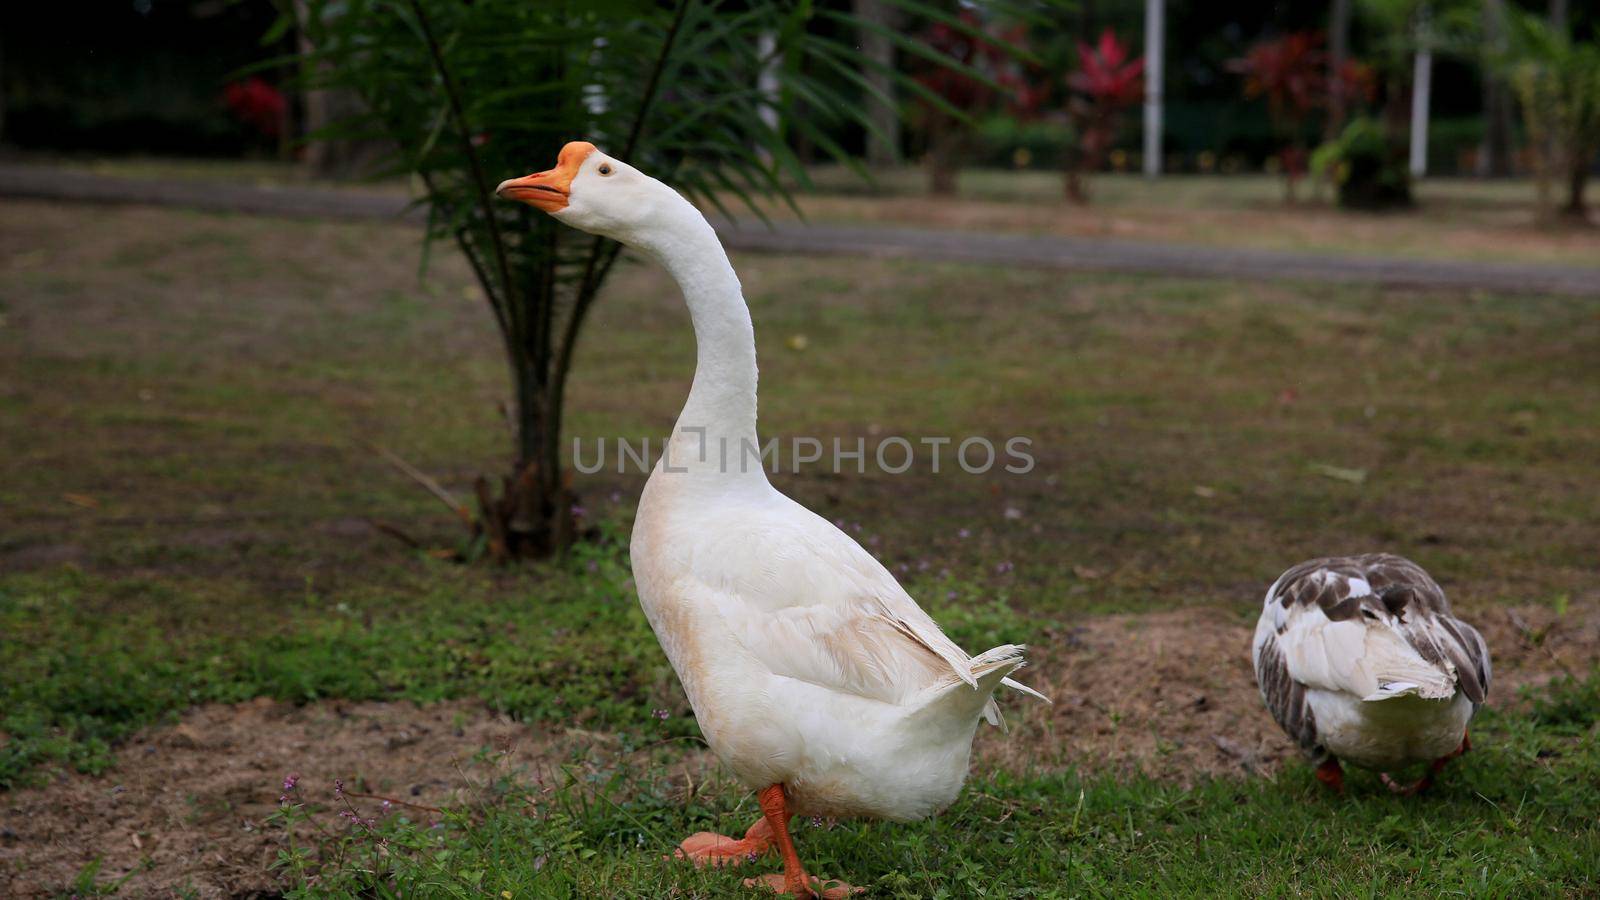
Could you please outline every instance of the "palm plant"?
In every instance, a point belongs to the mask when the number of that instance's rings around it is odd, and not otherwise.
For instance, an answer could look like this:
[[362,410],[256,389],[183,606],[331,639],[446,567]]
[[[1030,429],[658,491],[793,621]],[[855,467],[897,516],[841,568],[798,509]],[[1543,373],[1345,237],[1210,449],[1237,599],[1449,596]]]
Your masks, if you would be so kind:
[[1507,63],[1509,79],[1520,101],[1535,161],[1541,209],[1548,209],[1549,180],[1558,174],[1567,181],[1567,199],[1560,213],[1581,222],[1588,220],[1584,194],[1591,166],[1600,150],[1600,43],[1575,41],[1564,28],[1557,29],[1540,16],[1518,12],[1515,16]]
[[[569,371],[585,319],[618,258],[619,244],[575,233],[522,205],[495,202],[495,184],[553,161],[566,141],[587,138],[725,213],[728,198],[758,213],[757,197],[787,197],[790,183],[806,184],[806,172],[789,145],[793,136],[852,166],[835,136],[847,127],[873,129],[865,105],[874,95],[864,73],[886,74],[904,89],[937,104],[938,98],[854,49],[858,29],[871,29],[909,56],[960,67],[900,33],[820,4],[765,0],[723,3],[712,0],[594,0],[579,4],[516,0],[298,0],[276,28],[299,28],[308,51],[300,61],[307,88],[345,91],[360,99],[362,108],[322,135],[380,137],[392,150],[391,169],[419,181],[431,240],[451,240],[467,258],[502,338],[514,398],[512,464],[497,487],[479,477],[474,510],[428,482],[459,514],[495,560],[557,553],[575,538],[574,497],[561,460],[562,419]],[[962,20],[907,0],[893,0],[924,18],[966,29]]]
[[1123,111],[1143,99],[1144,57],[1131,57],[1128,49],[1108,27],[1094,46],[1077,43],[1078,68],[1067,76],[1066,82],[1072,93],[1067,105],[1067,110],[1077,138],[1077,145],[1069,157],[1065,181],[1065,191],[1068,199],[1079,204],[1088,202],[1088,191],[1084,182],[1087,173],[1098,169],[1104,162],[1120,130]]
[[1284,142],[1278,154],[1285,177],[1285,197],[1287,202],[1294,203],[1296,183],[1305,170],[1304,123],[1314,109],[1325,105],[1329,96],[1326,55],[1323,49],[1323,34],[1316,31],[1301,31],[1258,42],[1250,47],[1245,56],[1231,61],[1230,68],[1244,77],[1244,92],[1247,99],[1259,96],[1266,99],[1273,128]]
[[1447,55],[1471,59],[1477,58],[1482,45],[1479,0],[1357,0],[1356,7],[1370,34],[1367,44],[1376,75],[1381,84],[1383,121],[1390,140],[1401,144],[1408,126],[1408,102],[1410,98],[1414,55],[1425,47],[1437,56]]

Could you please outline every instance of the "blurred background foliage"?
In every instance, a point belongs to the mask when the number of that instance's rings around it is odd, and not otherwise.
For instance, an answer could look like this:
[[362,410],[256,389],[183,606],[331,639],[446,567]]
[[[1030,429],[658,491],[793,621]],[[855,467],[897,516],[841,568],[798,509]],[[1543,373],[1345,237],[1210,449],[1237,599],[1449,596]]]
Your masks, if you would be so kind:
[[[271,0],[69,0],[57,3],[0,3],[0,80],[4,93],[0,141],[15,149],[44,152],[157,153],[196,156],[276,155],[296,153],[279,135],[265,134],[226,102],[225,91],[240,67],[294,49],[295,35],[285,33],[264,47],[261,38],[281,11]],[[1331,3],[1243,2],[1224,4],[1168,3],[1163,150],[1169,171],[1260,171],[1282,148],[1264,103],[1242,96],[1240,79],[1226,68],[1258,41],[1297,31],[1328,29]],[[1472,174],[1484,135],[1485,76],[1492,68],[1476,52],[1445,53],[1435,60],[1428,168],[1439,174]],[[1056,85],[1073,66],[1075,42],[1092,41],[1107,27],[1139,53],[1142,42],[1144,4],[1138,0],[1078,0],[1069,10],[1052,11],[1028,33],[1028,47],[1041,63],[1043,80]],[[966,162],[972,165],[1055,169],[1074,138],[1065,122],[998,111],[983,114]],[[1397,42],[1393,21],[1382,12],[1396,3],[1358,3],[1350,25],[1350,56],[1375,63]],[[1584,0],[1558,0],[1572,34],[1589,40],[1600,23],[1600,4]],[[1110,168],[1136,168],[1139,139],[1136,122],[1129,122],[1106,162]],[[826,136],[850,153],[865,153],[869,134],[856,123],[828,123]],[[294,134],[306,116],[302,97],[285,96],[285,134]],[[843,25],[825,15],[811,15],[806,28],[836,38]],[[849,12],[852,0],[821,0],[809,5],[819,12]],[[261,73],[264,81],[283,90],[292,72],[286,67]],[[792,145],[804,160],[819,154],[816,143],[797,135]],[[1547,14],[1550,3],[1537,0],[1508,4],[1514,10]],[[862,89],[842,74],[819,75],[849,94]],[[918,134],[907,132],[898,143],[914,155],[920,148]],[[952,12],[958,4],[942,0],[928,5]],[[900,30],[915,34],[917,23],[901,23]]]

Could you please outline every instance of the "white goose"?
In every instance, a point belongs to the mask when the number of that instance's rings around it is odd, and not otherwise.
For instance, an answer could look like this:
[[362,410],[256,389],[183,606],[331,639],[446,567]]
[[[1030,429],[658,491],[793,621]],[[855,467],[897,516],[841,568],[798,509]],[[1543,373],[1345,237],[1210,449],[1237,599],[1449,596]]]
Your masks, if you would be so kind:
[[[1288,569],[1269,589],[1253,640],[1253,662],[1262,697],[1275,720],[1318,766],[1316,777],[1336,792],[1343,790],[1341,760],[1381,772],[1384,783],[1398,793],[1412,794],[1426,789],[1449,760],[1471,749],[1466,726],[1487,695],[1491,671],[1487,647],[1476,629],[1454,617],[1442,589],[1421,567],[1397,555],[1372,554],[1311,560]],[[1421,780],[1403,787],[1388,775],[1390,769],[1425,761],[1431,764]]]
[[[756,448],[757,367],[752,323],[739,282],[715,233],[698,209],[669,187],[581,141],[566,144],[554,169],[501,183],[498,195],[532,204],[575,228],[617,240],[659,261],[680,285],[691,315],[699,353],[692,387],[666,449],[641,497],[631,545],[632,564],[642,607],[685,689],[707,743],[728,768],[758,794],[763,816],[740,840],[703,832],[683,841],[676,853],[702,864],[734,863],[777,846],[785,872],[760,881],[780,893],[811,897],[814,883],[800,863],[787,828],[791,814],[914,820],[936,812],[954,800],[967,774],[971,744],[979,718],[1001,723],[992,695],[1001,684],[1044,699],[1006,676],[1023,665],[1023,647],[1007,644],[972,657],[951,641],[876,559],[843,532],[770,486]],[[844,896],[850,886],[836,883],[823,896]]]

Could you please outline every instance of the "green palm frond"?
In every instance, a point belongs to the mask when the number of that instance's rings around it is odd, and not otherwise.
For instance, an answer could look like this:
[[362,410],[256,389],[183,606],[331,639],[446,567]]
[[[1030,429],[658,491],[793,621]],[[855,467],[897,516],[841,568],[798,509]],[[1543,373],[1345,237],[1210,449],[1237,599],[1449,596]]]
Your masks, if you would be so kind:
[[[800,137],[840,163],[860,169],[839,138],[843,132],[874,129],[868,108],[876,93],[858,73],[887,70],[863,56],[857,43],[864,24],[839,7],[844,0],[584,0],[304,0],[293,5],[274,34],[296,27],[312,49],[298,61],[306,88],[338,90],[360,99],[361,110],[316,136],[381,135],[390,152],[386,170],[411,174],[422,187],[429,240],[453,240],[470,262],[503,335],[515,376],[519,414],[518,459],[540,461],[540,478],[553,478],[566,374],[587,311],[618,255],[617,245],[563,228],[552,219],[491,196],[498,181],[547,168],[567,141],[586,139],[729,216],[731,202],[761,217],[765,199],[791,200],[788,186],[809,183],[790,142]],[[919,0],[880,0],[909,16],[968,28],[948,4]],[[896,31],[888,36],[902,55],[929,63],[960,66]],[[992,9],[1021,15],[1053,0],[990,0]],[[929,98],[925,87],[890,67],[900,93]]]

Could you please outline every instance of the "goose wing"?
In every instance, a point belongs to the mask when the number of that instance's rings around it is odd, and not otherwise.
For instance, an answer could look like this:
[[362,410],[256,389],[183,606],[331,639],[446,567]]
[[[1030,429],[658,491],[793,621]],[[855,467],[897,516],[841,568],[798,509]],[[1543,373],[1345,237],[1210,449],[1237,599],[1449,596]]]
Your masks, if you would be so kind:
[[[1475,703],[1481,703],[1487,691],[1489,655],[1478,633],[1452,616],[1442,590],[1420,567],[1396,555],[1372,555],[1312,560],[1285,571],[1268,593],[1256,641],[1257,672],[1266,697],[1268,681],[1286,678],[1302,687],[1338,691],[1371,701],[1413,693],[1426,698],[1443,699],[1453,695],[1458,687]],[[1280,705],[1292,702],[1293,690],[1275,690]],[[1263,659],[1275,670],[1262,672]],[[1292,721],[1292,711],[1284,707],[1281,712]]]
[[[777,513],[751,518],[747,527],[726,532],[715,555],[724,560],[761,560],[759,567],[739,572],[729,593],[738,597],[741,612],[731,622],[743,648],[772,672],[847,693],[894,703],[943,683],[962,682],[977,688],[973,657],[958,646],[904,590],[881,563],[841,530],[785,497]],[[1036,693],[1008,679],[1004,681],[1024,692]]]

